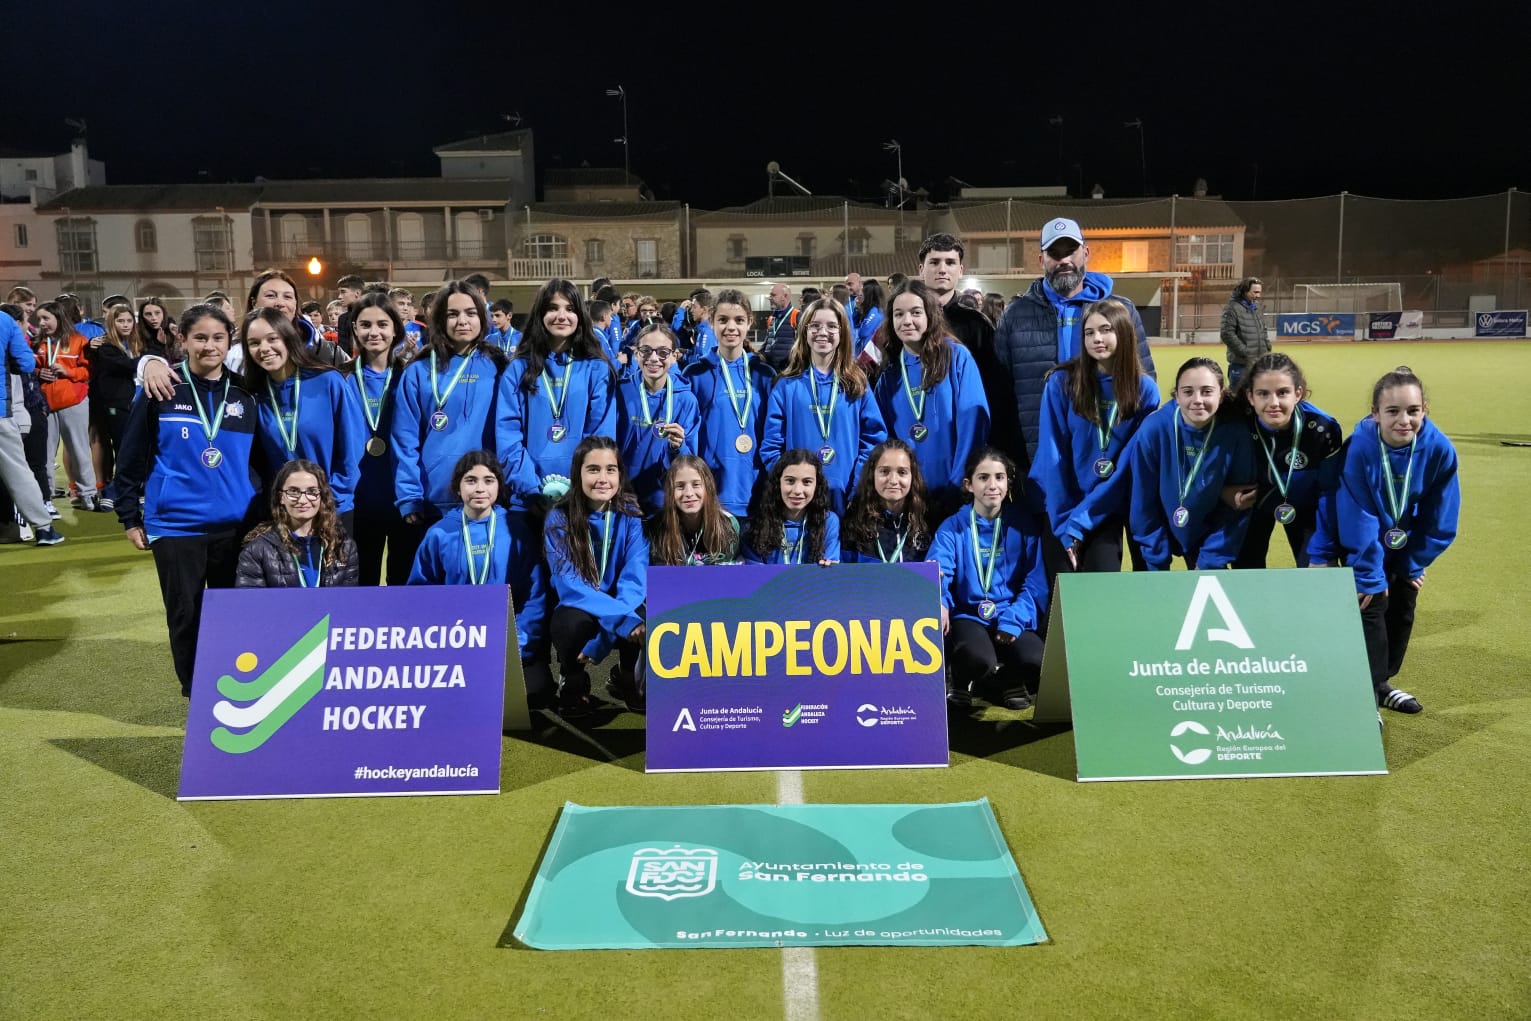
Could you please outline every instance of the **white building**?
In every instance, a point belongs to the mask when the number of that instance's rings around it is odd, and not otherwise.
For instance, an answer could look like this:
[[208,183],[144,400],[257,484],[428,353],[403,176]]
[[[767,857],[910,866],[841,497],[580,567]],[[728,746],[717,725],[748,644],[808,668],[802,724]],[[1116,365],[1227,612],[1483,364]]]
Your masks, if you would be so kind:
[[76,139],[69,153],[55,154],[0,147],[0,199],[31,199],[35,188],[42,192],[41,199],[73,188],[106,185],[105,163],[89,158],[85,141]]

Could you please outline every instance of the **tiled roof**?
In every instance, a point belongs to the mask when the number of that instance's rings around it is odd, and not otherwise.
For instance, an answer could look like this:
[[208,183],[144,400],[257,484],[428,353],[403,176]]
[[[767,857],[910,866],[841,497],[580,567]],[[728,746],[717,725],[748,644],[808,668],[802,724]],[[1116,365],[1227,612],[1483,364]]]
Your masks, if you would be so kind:
[[71,213],[90,212],[177,210],[244,210],[250,208],[259,198],[262,186],[255,184],[197,184],[159,185],[106,185],[71,189],[38,206],[38,212],[57,212],[67,208]]
[[528,129],[514,131],[482,135],[434,147],[433,152],[438,155],[495,152],[516,152],[522,150],[524,139],[530,137],[532,131]]
[[[1167,199],[1142,199],[1088,200],[1038,202],[1022,201],[1007,202],[953,203],[949,210],[961,233],[1004,233],[1007,226],[1015,234],[1039,233],[1043,225],[1053,218],[1064,217],[1076,220],[1084,232],[1141,229],[1168,230],[1171,222],[1171,201]],[[1180,199],[1174,202],[1173,216],[1175,228],[1243,227],[1244,222],[1226,201],[1218,199]]]
[[[625,220],[678,221],[682,203],[673,201],[635,202],[546,202],[531,204],[531,217],[534,223],[538,220]],[[517,214],[524,219],[526,214],[522,211]]]

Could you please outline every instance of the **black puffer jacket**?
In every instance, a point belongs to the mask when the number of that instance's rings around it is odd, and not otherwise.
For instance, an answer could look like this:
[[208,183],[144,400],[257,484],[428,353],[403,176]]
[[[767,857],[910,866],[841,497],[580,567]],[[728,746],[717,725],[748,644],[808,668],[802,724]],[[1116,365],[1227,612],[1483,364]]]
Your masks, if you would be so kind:
[[[1027,471],[1039,441],[1039,422],[1046,374],[1057,365],[1058,317],[1056,309],[1043,292],[1043,279],[1037,278],[1026,292],[1011,301],[1002,316],[995,335],[996,356],[1009,373],[1019,425],[1024,441],[1024,462],[1018,469],[1023,476]],[[1152,356],[1141,318],[1134,304],[1122,295],[1111,295],[1129,309],[1138,338],[1139,355],[1144,373],[1156,378]]]
[[[264,532],[247,542],[241,551],[237,565],[236,587],[301,587],[297,566],[292,556],[284,546],[276,531],[272,529]],[[335,563],[323,565],[320,574],[320,587],[353,586],[358,584],[359,569],[357,548],[353,540],[346,538]]]
[[942,309],[950,334],[969,349],[976,362],[990,412],[990,428],[989,443],[1020,461],[1020,431],[1008,372],[996,355],[994,325],[980,312],[958,303],[954,298]]

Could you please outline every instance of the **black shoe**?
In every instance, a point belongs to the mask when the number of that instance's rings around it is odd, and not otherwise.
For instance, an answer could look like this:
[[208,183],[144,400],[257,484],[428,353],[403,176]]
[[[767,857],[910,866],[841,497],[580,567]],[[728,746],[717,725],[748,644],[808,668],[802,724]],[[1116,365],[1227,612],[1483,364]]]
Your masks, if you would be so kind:
[[634,678],[617,667],[612,667],[606,689],[608,695],[634,713],[643,714],[646,710],[645,699]]
[[1406,714],[1417,714],[1423,711],[1423,706],[1415,697],[1404,691],[1394,688],[1390,685],[1385,685],[1378,693],[1378,703],[1380,707]]
[[972,695],[968,684],[958,682],[948,677],[946,697],[948,704],[959,709],[967,709],[972,707]]
[[1026,688],[1007,689],[1007,690],[1000,694],[998,704],[1007,709],[1019,711],[1031,708],[1033,704],[1032,696]]

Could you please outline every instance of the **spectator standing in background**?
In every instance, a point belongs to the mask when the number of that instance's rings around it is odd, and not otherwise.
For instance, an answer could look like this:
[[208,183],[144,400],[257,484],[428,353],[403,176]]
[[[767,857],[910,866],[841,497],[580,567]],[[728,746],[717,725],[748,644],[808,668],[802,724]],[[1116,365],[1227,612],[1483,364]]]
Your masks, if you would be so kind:
[[1220,324],[1220,338],[1227,351],[1228,370],[1227,377],[1229,389],[1237,390],[1241,379],[1249,365],[1271,350],[1266,326],[1259,308],[1259,301],[1262,295],[1262,283],[1257,277],[1247,277],[1233,289],[1230,300],[1223,309]]

